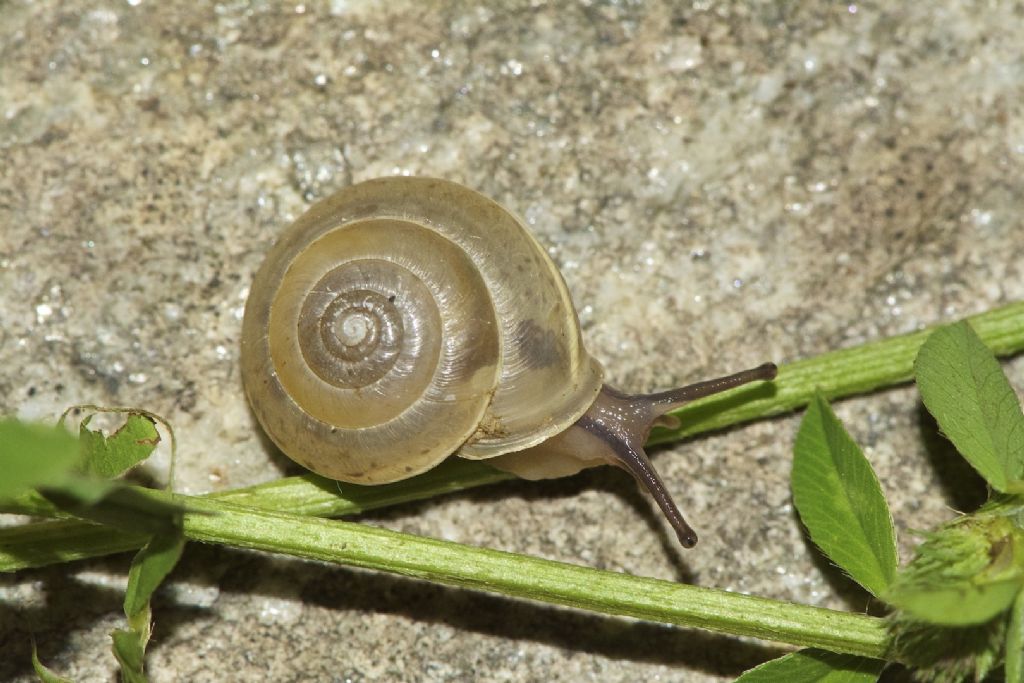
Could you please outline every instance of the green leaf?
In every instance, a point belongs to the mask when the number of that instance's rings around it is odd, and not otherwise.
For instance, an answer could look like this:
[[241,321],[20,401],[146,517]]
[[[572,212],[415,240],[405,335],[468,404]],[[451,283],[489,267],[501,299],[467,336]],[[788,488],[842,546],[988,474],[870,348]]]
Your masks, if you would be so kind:
[[891,596],[892,603],[923,620],[939,625],[962,626],[977,624],[987,621],[1007,609],[1021,589],[1021,581],[1016,579],[974,585],[966,581],[954,586],[915,590],[904,590]]
[[114,654],[122,666],[122,681],[145,681],[144,668],[144,655],[151,633],[151,617],[150,598],[179,560],[186,540],[179,532],[155,535],[134,557],[129,573],[124,608],[130,630],[116,630],[111,634]]
[[987,622],[1008,609],[1024,585],[1023,556],[1024,538],[1010,517],[997,511],[990,514],[976,514],[963,517],[927,536],[925,541],[918,546],[915,557],[899,574],[885,597],[887,601],[918,619],[929,623],[950,626],[968,626]]
[[[124,611],[132,629],[141,630],[143,624],[148,630],[148,611],[150,599],[153,593],[174,567],[181,556],[185,543],[184,537],[179,533],[169,533],[154,536],[136,555],[130,568],[124,606]],[[145,624],[140,623],[138,618],[143,612],[147,613]]]
[[776,683],[784,681],[788,683],[870,683],[877,680],[885,664],[883,661],[813,649],[806,649],[770,661],[746,672],[737,679],[736,683]]
[[901,611],[896,611],[889,615],[891,643],[887,656],[913,669],[915,680],[936,682],[985,681],[988,675],[1001,661],[1004,649],[1006,619],[994,619],[975,626],[940,626],[917,620]]
[[795,506],[812,539],[828,557],[871,593],[878,596],[885,592],[895,575],[898,562],[893,522],[879,483],[870,465],[820,394],[809,405],[796,439],[791,481]]
[[915,362],[916,381],[924,403],[946,435],[959,451],[992,487],[1000,491],[1017,490],[1012,484],[1019,484],[1024,466],[1024,415],[1013,391],[995,358],[966,321],[936,330],[922,346]]
[[125,422],[118,430],[108,437],[98,430],[92,430],[88,428],[92,416],[86,417],[79,426],[83,468],[86,473],[105,479],[117,477],[149,457],[160,441],[160,437],[152,418],[139,413],[129,413]]
[[1024,591],[1019,591],[1014,602],[1011,612],[1005,642],[1005,678],[1007,683],[1024,683]]
[[113,651],[121,667],[121,680],[127,683],[147,683],[144,671],[144,649],[139,640],[138,634],[132,631],[120,630],[115,630],[111,635],[113,642]]
[[32,654],[31,659],[35,673],[41,682],[45,683],[71,683],[71,680],[60,676],[41,663],[39,659],[35,642],[33,640],[32,647]]
[[76,438],[61,428],[26,423],[10,418],[0,419],[0,470],[4,473],[0,478],[0,499],[10,499],[28,490],[45,485],[57,485],[63,482],[76,464],[78,450]]

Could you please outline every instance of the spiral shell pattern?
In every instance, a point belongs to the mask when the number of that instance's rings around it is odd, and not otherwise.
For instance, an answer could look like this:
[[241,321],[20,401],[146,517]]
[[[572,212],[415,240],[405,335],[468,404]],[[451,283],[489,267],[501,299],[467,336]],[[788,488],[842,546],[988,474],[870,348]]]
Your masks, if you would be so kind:
[[242,378],[256,417],[280,449],[303,466],[331,478],[360,483],[382,483],[402,479],[429,469],[454,452],[470,458],[486,458],[529,447],[566,428],[586,410],[600,389],[601,368],[583,349],[574,309],[560,275],[548,257],[515,217],[492,201],[460,185],[441,180],[399,177],[366,182],[346,189],[311,208],[283,234],[262,265],[251,288],[243,323]]

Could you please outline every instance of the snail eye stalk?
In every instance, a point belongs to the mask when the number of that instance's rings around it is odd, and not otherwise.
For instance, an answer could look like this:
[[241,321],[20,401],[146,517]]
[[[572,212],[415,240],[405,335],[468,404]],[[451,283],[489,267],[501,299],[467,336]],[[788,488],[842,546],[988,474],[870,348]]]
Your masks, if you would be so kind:
[[777,367],[770,363],[723,377],[699,382],[669,391],[635,395],[626,394],[606,385],[590,410],[576,424],[601,441],[604,460],[629,472],[644,489],[652,496],[675,531],[681,545],[689,549],[697,543],[697,534],[685,520],[643,448],[653,426],[664,418],[665,413],[696,399],[722,392],[751,382],[771,380],[777,375]]

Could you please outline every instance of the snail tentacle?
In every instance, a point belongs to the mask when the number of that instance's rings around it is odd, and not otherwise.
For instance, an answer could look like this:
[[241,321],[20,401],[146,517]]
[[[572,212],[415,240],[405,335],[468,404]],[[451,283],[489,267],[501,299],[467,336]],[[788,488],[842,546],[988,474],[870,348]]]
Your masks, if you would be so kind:
[[588,414],[576,423],[583,429],[592,433],[606,443],[613,458],[612,463],[629,472],[634,478],[654,499],[673,528],[681,545],[687,548],[692,548],[698,540],[696,532],[685,520],[656,470],[642,447],[638,447],[613,429],[597,421]]
[[773,379],[777,368],[769,363],[753,369],[663,392],[648,394],[627,394],[605,384],[590,408],[571,428],[536,447],[523,452],[513,453],[495,459],[491,462],[499,468],[529,479],[537,479],[569,475],[597,464],[611,464],[629,472],[643,489],[653,497],[684,547],[692,547],[697,541],[697,534],[685,520],[645,451],[644,446],[653,427],[666,421],[665,413],[691,400],[721,392],[750,382]]

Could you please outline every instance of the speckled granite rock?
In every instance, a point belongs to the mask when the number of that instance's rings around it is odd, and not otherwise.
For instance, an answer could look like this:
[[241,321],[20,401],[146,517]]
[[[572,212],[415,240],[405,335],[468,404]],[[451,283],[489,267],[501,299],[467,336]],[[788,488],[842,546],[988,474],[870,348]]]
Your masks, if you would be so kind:
[[[1024,183],[1024,23],[1009,3],[984,6],[952,0],[908,6],[762,3],[525,2],[481,8],[460,2],[190,3],[7,0],[0,10],[0,412],[48,420],[79,401],[142,406],[169,417],[180,436],[179,486],[189,492],[225,489],[278,477],[289,466],[260,439],[241,392],[237,366],[240,319],[250,277],[277,233],[312,202],[351,182],[396,172],[445,176],[479,189],[523,215],[561,267],[580,309],[587,345],[617,384],[631,390],[659,388],[773,359],[782,362],[951,319],[1024,297],[1024,233],[1019,205]],[[578,613],[381,575],[191,545],[172,582],[156,599],[152,680],[545,681],[725,680],[780,651],[770,645]],[[655,461],[703,537],[696,550],[684,552],[625,474],[599,469],[566,481],[506,484],[368,516],[371,524],[611,569],[853,610],[864,609],[866,597],[813,556],[794,518],[786,483],[796,419],[786,417],[715,435],[660,452]],[[0,679],[26,680],[30,632],[45,662],[78,680],[111,680],[107,633],[118,624],[127,557],[0,577]],[[928,527],[969,502],[971,489],[949,471],[950,452],[934,439],[922,441],[922,414],[912,390],[900,389],[839,404],[838,412],[867,451],[892,502],[905,556],[913,546],[906,529]],[[1008,364],[1015,386],[1024,388],[1024,363]],[[157,479],[166,467],[166,454],[150,466]]]

